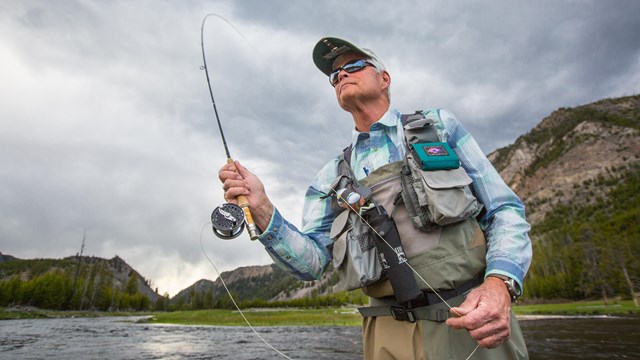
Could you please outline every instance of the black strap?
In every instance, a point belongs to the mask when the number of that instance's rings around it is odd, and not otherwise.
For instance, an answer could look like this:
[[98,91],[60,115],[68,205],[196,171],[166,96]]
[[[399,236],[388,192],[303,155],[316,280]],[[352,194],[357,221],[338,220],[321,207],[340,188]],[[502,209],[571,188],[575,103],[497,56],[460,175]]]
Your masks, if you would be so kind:
[[442,303],[443,299],[446,301],[459,296],[465,296],[469,291],[483,283],[484,278],[481,273],[479,276],[462,284],[455,289],[438,292],[439,296],[432,292],[424,291],[424,301],[418,303],[414,303],[409,307],[402,306],[398,304],[393,296],[378,298],[389,306],[381,306],[363,307],[358,309],[362,316],[366,317],[379,316],[392,316],[395,320],[414,322],[418,320],[445,321],[449,316],[449,309],[434,309],[429,307]]
[[410,122],[424,118],[423,112],[422,110],[418,110],[413,114],[401,114],[401,121],[403,126]]
[[[404,131],[406,146],[410,149],[412,144],[428,142],[440,142],[440,141],[435,124],[435,120],[426,118],[423,112],[419,110],[412,114],[402,114],[401,119]],[[415,124],[410,127],[410,123],[422,120],[421,124]]]
[[348,147],[343,150],[343,153],[344,159],[349,166],[351,166],[351,162],[350,164],[352,151],[353,150],[353,146],[351,143]]
[[358,309],[362,316],[365,317],[392,316],[395,320],[402,321],[407,321],[412,323],[418,320],[426,320],[438,322],[446,321],[450,317],[450,313],[449,309],[433,309],[428,307],[424,307],[409,309],[400,307],[378,306],[374,306],[372,307],[363,307]]

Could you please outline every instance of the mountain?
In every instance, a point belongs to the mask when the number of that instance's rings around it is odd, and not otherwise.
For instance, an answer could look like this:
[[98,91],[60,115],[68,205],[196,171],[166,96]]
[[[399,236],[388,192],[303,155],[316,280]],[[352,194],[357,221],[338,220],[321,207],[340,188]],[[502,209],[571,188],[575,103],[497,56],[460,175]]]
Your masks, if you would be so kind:
[[149,308],[163,298],[150,287],[151,281],[142,276],[119,256],[108,259],[90,256],[76,256],[59,259],[18,259],[9,255],[0,255],[0,306],[13,305],[31,305],[45,308],[60,309],[136,309],[141,310]]
[[568,204],[579,205],[593,204],[598,195],[605,196],[611,189],[612,185],[602,184],[597,187],[586,187],[582,184],[596,181],[600,178],[608,178],[613,173],[636,166],[640,160],[640,95],[612,99],[607,99],[574,108],[562,108],[554,112],[528,133],[518,138],[514,144],[497,150],[488,156],[507,184],[520,196],[527,206],[527,218],[533,224],[539,223],[555,206]]
[[18,259],[10,255],[8,255],[2,254],[0,251],[0,263],[10,261]]
[[199,299],[205,303],[205,297],[209,295],[209,301],[218,302],[224,302],[228,301],[225,285],[233,295],[235,300],[239,302],[246,301],[262,300],[269,301],[282,301],[305,298],[332,293],[338,280],[337,275],[330,268],[319,281],[299,281],[286,272],[279,268],[274,264],[269,265],[243,267],[230,271],[224,272],[214,281],[202,279],[181,291],[170,300],[170,304],[180,307],[182,304]]
[[640,95],[612,99],[606,99],[574,108],[563,108],[554,112],[528,133],[518,138],[513,145],[498,150],[489,157],[506,181],[523,200],[527,208],[527,217],[532,226],[531,235],[534,257],[525,282],[525,294],[531,298],[548,298],[581,299],[602,298],[606,302],[612,295],[631,298],[638,303],[638,280],[640,276],[640,261],[637,257],[640,241]]

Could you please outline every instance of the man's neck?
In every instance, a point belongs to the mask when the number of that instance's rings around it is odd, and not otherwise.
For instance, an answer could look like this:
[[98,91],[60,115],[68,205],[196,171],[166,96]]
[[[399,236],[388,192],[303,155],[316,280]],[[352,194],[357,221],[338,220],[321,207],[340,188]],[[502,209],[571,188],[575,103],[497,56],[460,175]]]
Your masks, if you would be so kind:
[[351,111],[352,116],[355,124],[356,129],[361,132],[369,132],[371,125],[381,119],[386,112],[387,112],[390,104],[386,103],[380,106],[370,106],[363,108]]

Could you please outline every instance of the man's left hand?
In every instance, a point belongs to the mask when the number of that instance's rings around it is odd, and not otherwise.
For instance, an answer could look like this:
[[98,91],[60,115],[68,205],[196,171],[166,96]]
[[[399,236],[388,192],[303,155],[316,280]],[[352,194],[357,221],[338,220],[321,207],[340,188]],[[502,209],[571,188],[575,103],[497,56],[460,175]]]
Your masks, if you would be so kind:
[[506,286],[502,280],[494,277],[487,277],[483,284],[469,293],[464,301],[459,307],[455,307],[450,310],[452,317],[447,320],[446,324],[456,329],[467,329],[472,338],[476,340],[481,347],[486,348],[494,348],[500,345],[509,339],[510,335],[510,314],[511,298]]

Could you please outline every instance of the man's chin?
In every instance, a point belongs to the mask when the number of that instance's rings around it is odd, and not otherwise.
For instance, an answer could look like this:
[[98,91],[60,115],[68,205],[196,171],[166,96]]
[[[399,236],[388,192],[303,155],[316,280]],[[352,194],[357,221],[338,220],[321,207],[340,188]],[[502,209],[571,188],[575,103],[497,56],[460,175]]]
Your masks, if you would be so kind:
[[348,83],[346,84],[341,84],[339,89],[338,92],[338,97],[341,98],[346,98],[352,96],[353,96],[353,91],[350,91],[349,89],[354,87],[353,84]]

